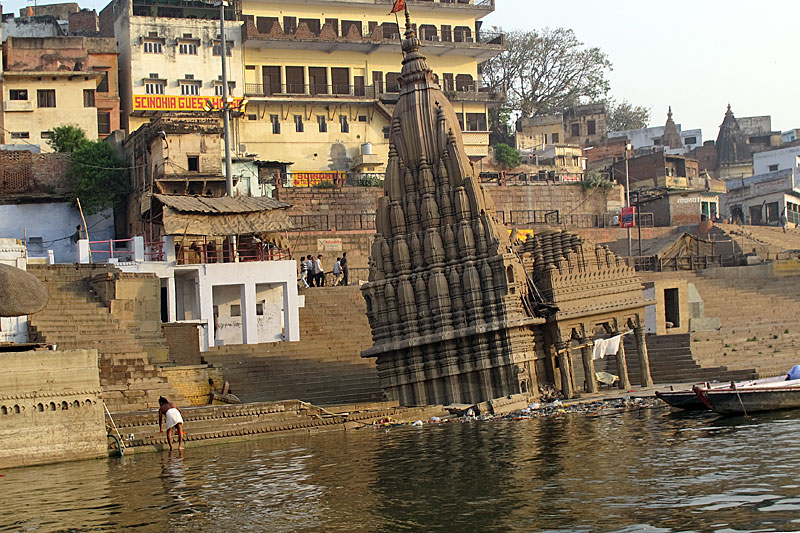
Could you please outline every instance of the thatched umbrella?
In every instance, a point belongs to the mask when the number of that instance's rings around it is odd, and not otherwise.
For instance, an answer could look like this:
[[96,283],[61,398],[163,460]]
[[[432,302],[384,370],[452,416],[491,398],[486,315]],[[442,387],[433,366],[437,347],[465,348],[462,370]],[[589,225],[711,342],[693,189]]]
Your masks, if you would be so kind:
[[22,270],[12,266],[0,263],[0,317],[15,317],[34,313],[44,308],[48,302],[49,298],[47,287],[34,276]]

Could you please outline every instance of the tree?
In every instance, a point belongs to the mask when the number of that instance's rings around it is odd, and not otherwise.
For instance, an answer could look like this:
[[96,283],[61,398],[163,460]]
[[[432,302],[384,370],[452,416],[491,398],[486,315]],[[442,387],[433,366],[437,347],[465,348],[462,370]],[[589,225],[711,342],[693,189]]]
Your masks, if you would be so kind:
[[626,100],[619,103],[610,98],[606,103],[607,111],[607,131],[621,131],[646,128],[651,118],[650,109],[643,106],[635,106]]
[[517,167],[521,164],[522,160],[520,152],[507,144],[501,143],[494,146],[494,153],[496,161],[502,166],[509,170]]
[[73,152],[90,142],[86,137],[85,131],[76,125],[66,125],[58,126],[54,128],[50,139],[48,139],[48,144],[57,152]]
[[485,62],[482,71],[484,81],[494,90],[506,89],[508,98],[507,107],[512,113],[525,117],[560,112],[566,107],[603,98],[609,90],[609,83],[606,77],[612,66],[605,53],[596,47],[586,47],[577,38],[572,30],[560,28],[537,31],[515,31],[506,33],[506,50],[499,55]]
[[97,213],[109,208],[115,207],[119,202],[122,196],[128,192],[127,177],[127,171],[123,162],[118,158],[114,149],[109,143],[87,141],[71,153],[69,167],[67,171],[67,177],[72,181],[75,197],[80,198],[81,203],[84,213],[88,215]]

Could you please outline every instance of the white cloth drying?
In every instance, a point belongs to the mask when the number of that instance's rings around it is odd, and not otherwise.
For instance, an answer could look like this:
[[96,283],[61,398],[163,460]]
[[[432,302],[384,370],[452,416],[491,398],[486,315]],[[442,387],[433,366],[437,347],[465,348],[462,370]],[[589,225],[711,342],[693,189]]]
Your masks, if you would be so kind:
[[594,341],[593,356],[593,360],[602,359],[607,355],[615,355],[618,353],[622,335],[619,335],[605,339],[599,339]]

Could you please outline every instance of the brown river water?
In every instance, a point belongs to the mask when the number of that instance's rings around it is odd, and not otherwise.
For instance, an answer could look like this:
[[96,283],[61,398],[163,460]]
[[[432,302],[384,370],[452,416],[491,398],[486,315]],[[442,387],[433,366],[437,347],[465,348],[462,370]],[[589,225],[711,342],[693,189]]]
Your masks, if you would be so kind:
[[229,533],[241,531],[658,531],[800,531],[800,411],[722,419],[712,414],[682,415],[654,409],[603,416],[569,415],[559,418],[519,421],[501,420],[396,428],[388,431],[371,429],[192,448],[180,455],[167,452],[1,471],[0,531],[203,531]]

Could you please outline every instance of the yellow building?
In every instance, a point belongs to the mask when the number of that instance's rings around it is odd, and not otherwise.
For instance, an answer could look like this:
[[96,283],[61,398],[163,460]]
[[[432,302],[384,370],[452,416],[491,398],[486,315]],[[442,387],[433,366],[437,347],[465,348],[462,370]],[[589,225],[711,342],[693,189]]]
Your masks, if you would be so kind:
[[98,140],[98,118],[97,109],[85,101],[86,94],[94,94],[104,73],[99,71],[6,71],[3,74],[3,127],[6,131],[5,140],[6,144],[46,144],[54,126],[66,124],[76,125],[84,130],[89,139]]
[[[242,6],[242,41],[245,97],[249,100],[246,114],[237,121],[235,148],[264,160],[294,161],[292,169],[295,184],[308,184],[336,173],[354,178],[382,172],[388,157],[389,121],[399,94],[400,35],[405,22],[387,14],[393,4],[387,0],[244,0]],[[407,0],[423,44],[423,52],[458,114],[468,155],[477,160],[487,155],[489,140],[487,107],[502,100],[505,96],[481,88],[479,64],[504,50],[504,36],[481,31],[479,20],[494,10],[494,0]]]

